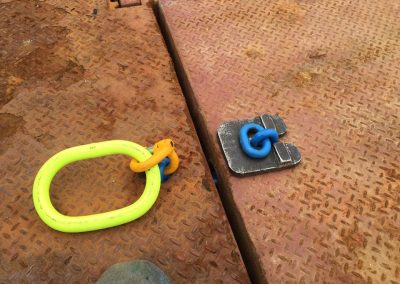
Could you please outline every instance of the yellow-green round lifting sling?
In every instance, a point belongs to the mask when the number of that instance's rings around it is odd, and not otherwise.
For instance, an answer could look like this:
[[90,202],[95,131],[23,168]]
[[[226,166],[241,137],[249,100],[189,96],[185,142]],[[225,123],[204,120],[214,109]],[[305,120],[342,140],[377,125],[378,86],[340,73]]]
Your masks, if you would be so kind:
[[73,233],[84,232],[108,228],[120,225],[134,220],[145,214],[154,204],[159,194],[161,181],[160,173],[158,165],[151,168],[145,172],[146,176],[146,185],[143,193],[137,201],[126,207],[112,211],[96,214],[81,216],[66,216],[57,211],[52,204],[50,197],[50,188],[52,180],[60,169],[69,164],[77,161],[117,154],[123,154],[131,157],[140,162],[147,160],[151,157],[151,153],[144,147],[133,142],[120,140],[108,141],[78,146],[66,149],[56,154],[47,161],[40,169],[35,179],[33,189],[33,198],[35,209],[42,220],[50,227],[59,231]]

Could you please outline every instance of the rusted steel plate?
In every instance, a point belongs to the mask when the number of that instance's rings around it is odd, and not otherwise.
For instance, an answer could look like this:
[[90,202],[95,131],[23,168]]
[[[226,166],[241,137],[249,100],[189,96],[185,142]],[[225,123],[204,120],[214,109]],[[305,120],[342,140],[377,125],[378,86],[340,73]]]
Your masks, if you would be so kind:
[[[384,0],[299,1],[293,0],[251,1],[189,0],[160,0],[160,12],[178,59],[194,114],[204,130],[203,135],[221,179],[224,200],[231,208],[249,256],[254,262],[256,279],[277,283],[295,282],[302,283],[400,283],[400,174],[399,170],[400,106],[400,2]],[[284,119],[288,127],[288,134],[281,140],[297,145],[304,159],[295,169],[244,178],[234,177],[227,168],[216,135],[217,128],[224,121],[252,118],[263,113],[278,114]]]
[[[0,8],[0,194],[0,283],[11,283],[83,283],[94,282],[106,268],[115,263],[137,259],[148,259],[164,270],[175,283],[200,282],[204,283],[227,282],[249,282],[241,258],[211,179],[168,55],[151,9],[148,5],[125,9],[106,10],[104,1],[55,1],[1,1]],[[147,145],[168,136],[175,141],[182,161],[180,169],[167,183],[163,184],[159,198],[150,212],[138,220],[120,227],[84,234],[65,234],[50,229],[39,218],[34,209],[31,195],[34,178],[41,165],[54,154],[67,147],[112,139],[124,139]],[[107,211],[125,206],[137,199],[144,187],[144,178],[129,171],[129,158],[121,156],[112,156],[107,158],[75,163],[62,170],[55,178],[52,188],[52,198],[55,205],[63,214],[76,215]]]
[[118,0],[119,6],[123,8],[124,7],[128,7],[142,5],[141,0]]

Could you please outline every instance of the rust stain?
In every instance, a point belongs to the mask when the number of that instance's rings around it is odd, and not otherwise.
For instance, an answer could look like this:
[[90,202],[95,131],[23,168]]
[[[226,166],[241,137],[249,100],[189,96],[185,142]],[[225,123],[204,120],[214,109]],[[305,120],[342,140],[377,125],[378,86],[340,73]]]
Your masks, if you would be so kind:
[[364,234],[361,233],[356,230],[350,230],[346,232],[343,232],[341,238],[344,242],[348,248],[349,252],[353,252],[358,248],[365,248],[367,244],[367,240]]
[[15,72],[26,80],[33,79],[46,80],[50,82],[54,80],[62,82],[67,86],[82,79],[84,71],[83,67],[69,59],[67,59],[46,48],[39,47],[28,54],[19,60],[16,65]]
[[5,113],[0,113],[0,154],[2,154],[12,145],[10,145],[12,137],[19,131],[23,131],[25,123],[24,119],[22,117],[14,115],[15,114]]
[[319,49],[318,49],[311,51],[308,56],[311,59],[322,59],[326,58],[327,54],[327,52],[323,50]]
[[256,59],[263,56],[263,53],[262,48],[254,46],[248,46],[244,51],[244,52],[247,56],[251,58]]
[[289,22],[293,23],[302,19],[303,19],[306,14],[305,10],[297,1],[293,0],[279,0],[276,5],[276,15],[285,20]]
[[18,86],[22,84],[23,80],[23,79],[13,76],[9,76],[7,79],[3,72],[3,76],[0,76],[0,106],[7,104],[7,103],[13,99],[13,94],[15,90]]
[[[4,13],[9,15],[0,19],[0,29],[6,30],[12,25],[16,36],[12,40],[6,36],[0,45],[2,52],[0,58],[1,72],[6,76],[17,78],[27,81],[33,81],[40,80],[45,82],[58,88],[64,88],[67,86],[83,79],[84,70],[82,66],[75,60],[70,52],[65,52],[64,44],[66,44],[69,31],[66,27],[57,26],[57,20],[67,13],[62,9],[54,9],[51,5],[41,2],[33,2],[16,1],[2,5]],[[6,102],[10,101],[12,98],[11,94],[15,88],[15,84],[20,82],[14,80],[14,84],[9,88],[8,94],[2,100]],[[46,16],[49,11],[55,14],[51,19]],[[23,13],[24,10],[34,11],[32,13]]]
[[293,75],[292,80],[295,86],[301,88],[309,86],[315,84],[315,83],[318,79],[321,73],[320,71],[313,69],[307,69],[309,70],[305,70],[299,71],[297,72]]
[[24,122],[23,118],[9,113],[0,113],[0,141],[4,140],[3,139],[12,137],[17,131],[23,127],[24,123]]

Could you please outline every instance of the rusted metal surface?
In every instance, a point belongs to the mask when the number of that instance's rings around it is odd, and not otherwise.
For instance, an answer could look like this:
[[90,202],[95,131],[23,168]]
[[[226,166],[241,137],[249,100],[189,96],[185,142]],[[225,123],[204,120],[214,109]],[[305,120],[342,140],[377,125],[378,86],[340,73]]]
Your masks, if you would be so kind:
[[119,5],[121,8],[126,7],[137,6],[142,4],[141,1],[142,0],[118,0]]
[[[257,279],[277,283],[400,283],[400,149],[399,145],[400,131],[400,2],[384,0],[299,1],[293,0],[251,1],[189,0],[160,0],[160,12],[178,59],[194,114],[205,130],[203,134],[221,179],[224,200],[233,212],[246,248],[258,268]],[[217,141],[216,130],[223,121],[252,118],[263,113],[278,113],[288,125],[288,134],[281,140],[298,145],[303,157],[302,163],[294,169],[243,178],[235,177],[229,172]]]
[[[207,169],[204,158],[168,55],[151,9],[148,5],[127,9],[107,10],[105,1],[0,1],[0,187],[0,283],[83,283],[94,282],[106,268],[115,263],[137,259],[147,259],[158,265],[176,283],[199,282],[203,283],[236,282],[248,282],[244,267],[218,196]],[[168,182],[162,185],[160,196],[150,212],[138,220],[119,227],[90,233],[66,234],[52,230],[40,220],[34,209],[31,192],[34,178],[41,165],[51,156],[66,147],[111,139],[124,139],[147,145],[168,136],[176,142],[181,161],[181,167]],[[112,156],[106,158],[75,163],[62,170],[55,178],[52,188],[52,201],[63,214],[78,215],[107,211],[128,205],[139,197],[144,187],[144,177],[130,172],[128,157]]]

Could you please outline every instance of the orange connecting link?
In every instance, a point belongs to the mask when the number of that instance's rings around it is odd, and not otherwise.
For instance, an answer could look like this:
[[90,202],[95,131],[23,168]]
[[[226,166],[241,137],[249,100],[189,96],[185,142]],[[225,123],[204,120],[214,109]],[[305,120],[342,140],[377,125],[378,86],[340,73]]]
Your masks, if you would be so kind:
[[132,171],[137,172],[143,172],[148,170],[154,166],[157,165],[167,156],[170,160],[170,164],[165,170],[164,174],[169,175],[175,172],[179,165],[179,158],[175,150],[174,144],[171,139],[165,139],[156,143],[153,148],[153,153],[152,157],[143,162],[139,162],[133,159],[131,160],[130,167]]

